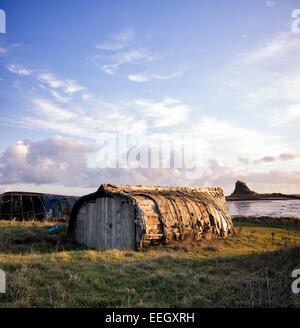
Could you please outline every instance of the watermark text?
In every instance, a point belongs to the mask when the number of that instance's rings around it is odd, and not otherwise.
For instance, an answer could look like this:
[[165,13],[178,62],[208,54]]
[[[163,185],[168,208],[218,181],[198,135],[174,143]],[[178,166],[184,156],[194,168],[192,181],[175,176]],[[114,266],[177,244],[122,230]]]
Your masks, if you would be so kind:
[[295,269],[294,271],[293,269],[292,276],[293,278],[297,278],[297,279],[293,281],[292,286],[292,292],[295,294],[299,294],[300,292],[300,269]]
[[300,34],[300,9],[296,9],[292,12],[291,17],[294,18],[295,18],[292,23],[292,33],[298,34],[299,32]]
[[182,133],[171,139],[165,136],[161,138],[158,136],[145,136],[141,137],[127,133],[123,130],[116,133],[107,138],[102,138],[96,141],[98,148],[96,159],[98,168],[104,169],[108,168],[113,169],[176,169],[183,170],[186,178],[191,179],[199,178],[204,174],[206,145],[203,142],[201,136],[191,133]]
[[0,9],[0,33],[6,33],[6,14],[4,10]]
[[6,293],[6,275],[4,271],[0,269],[0,294]]

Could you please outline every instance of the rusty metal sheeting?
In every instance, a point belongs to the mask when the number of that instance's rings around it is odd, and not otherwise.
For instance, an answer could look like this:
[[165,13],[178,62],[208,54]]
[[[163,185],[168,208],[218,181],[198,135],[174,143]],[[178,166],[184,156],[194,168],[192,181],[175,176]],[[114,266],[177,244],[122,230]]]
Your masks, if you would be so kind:
[[77,213],[83,204],[101,197],[106,197],[125,198],[130,199],[136,208],[135,214],[136,232],[136,248],[140,249],[150,244],[156,244],[166,242],[173,240],[183,240],[187,238],[191,238],[197,240],[204,238],[210,238],[214,236],[225,237],[233,232],[233,226],[224,195],[221,188],[186,188],[164,187],[128,186],[101,185],[97,192],[83,197],[74,207],[70,215],[69,228],[70,233],[74,232]]
[[57,195],[37,193],[21,192],[7,192],[0,195],[0,219],[8,220],[15,219],[19,221],[33,220],[42,220],[54,218],[68,218],[69,215],[73,206],[79,198],[79,197]]

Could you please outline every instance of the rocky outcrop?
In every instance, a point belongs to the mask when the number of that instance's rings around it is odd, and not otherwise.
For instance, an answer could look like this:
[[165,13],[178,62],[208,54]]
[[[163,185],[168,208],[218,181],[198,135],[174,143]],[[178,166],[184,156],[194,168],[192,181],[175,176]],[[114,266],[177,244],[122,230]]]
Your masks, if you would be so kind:
[[253,195],[257,193],[251,190],[250,190],[246,184],[246,183],[243,182],[239,180],[236,183],[234,192],[230,195],[230,197],[237,196]]
[[229,196],[226,197],[226,200],[230,201],[230,200],[234,201],[243,200],[268,200],[272,199],[273,200],[296,199],[300,199],[300,197],[293,195],[287,195],[280,193],[257,193],[249,189],[247,185],[243,182],[239,180],[236,183],[234,192]]

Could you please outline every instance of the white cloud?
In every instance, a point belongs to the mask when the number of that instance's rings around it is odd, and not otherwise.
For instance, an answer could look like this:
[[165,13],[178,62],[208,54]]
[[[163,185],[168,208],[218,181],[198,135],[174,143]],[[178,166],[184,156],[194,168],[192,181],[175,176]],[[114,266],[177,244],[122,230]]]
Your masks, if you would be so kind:
[[174,99],[170,97],[165,97],[162,102],[154,102],[146,100],[136,100],[132,103],[141,107],[143,112],[145,116],[151,118],[149,119],[154,119],[153,126],[156,127],[163,127],[176,125],[181,123],[182,125],[187,119],[188,113],[190,112],[190,108],[184,104],[183,104],[178,100]]
[[55,89],[59,88],[63,90],[66,94],[71,94],[85,89],[84,87],[78,84],[74,81],[69,79],[65,80],[61,80],[57,79],[54,75],[49,73],[44,73],[46,74],[40,74],[38,78],[42,82],[43,82],[47,83],[50,87]]
[[64,92],[68,94],[83,90],[84,88],[72,80],[60,80],[56,78],[53,74],[42,74],[39,76],[39,80],[43,82],[46,82],[50,87],[55,88],[61,88]]
[[[195,134],[205,147],[201,151],[203,158],[213,158],[217,160],[221,163],[226,163],[231,166],[239,166],[240,158],[244,158],[248,160],[252,160],[258,157],[264,157],[266,153],[272,156],[277,156],[281,154],[283,149],[288,152],[293,153],[293,149],[285,140],[282,136],[272,135],[249,128],[241,127],[227,121],[222,121],[212,117],[202,117],[199,122],[194,122],[193,126],[188,131]],[[258,168],[263,170],[263,167]]]
[[[33,99],[34,111],[28,115],[6,122],[13,125],[31,129],[46,130],[75,137],[82,137],[97,140],[114,136],[118,128],[124,127],[140,141],[147,136],[153,136],[155,140],[166,140],[170,139],[179,145],[181,138],[180,133],[194,133],[200,142],[200,146],[197,150],[197,154],[201,157],[203,168],[207,169],[209,159],[217,161],[222,166],[226,166],[237,169],[242,169],[246,166],[248,170],[256,172],[266,172],[270,170],[279,171],[282,167],[281,161],[274,161],[266,166],[263,162],[258,165],[253,163],[253,161],[266,156],[278,156],[284,152],[296,153],[292,146],[281,136],[272,135],[249,128],[238,126],[232,122],[207,116],[197,117],[192,114],[195,110],[178,99],[166,97],[161,100],[139,99],[109,103],[86,92],[87,97],[70,100],[59,105],[41,97]],[[149,173],[134,173],[138,175],[130,175],[132,180],[126,180],[125,175],[130,173],[120,170],[114,178],[115,171],[105,171],[107,182],[118,178],[124,181],[142,183],[153,182],[144,176]],[[177,180],[178,173],[174,172],[174,181],[183,183],[185,179]],[[164,176],[161,181],[168,182],[167,172]],[[57,101],[61,94],[53,94]],[[189,146],[189,152],[193,153],[193,148]],[[156,175],[153,171],[149,174]],[[298,165],[296,161],[293,165]],[[245,159],[242,163],[241,158]]]
[[271,0],[267,0],[266,3],[266,5],[269,7],[273,7],[271,6],[275,5],[275,2]]
[[[90,60],[105,73],[110,75],[114,75],[121,66],[132,63],[137,64],[146,61],[150,61],[156,59],[157,55],[152,53],[148,50],[144,48],[131,47],[126,50],[123,49],[136,37],[132,29],[127,29],[111,36],[111,42],[101,44],[96,46],[97,50],[98,48],[102,52],[95,55],[89,57]],[[112,53],[108,54],[104,51],[109,49]]]
[[289,55],[294,57],[294,60],[297,60],[297,55],[296,51],[300,49],[300,45],[299,38],[290,32],[283,32],[278,34],[275,38],[271,39],[259,44],[256,50],[241,53],[238,59],[242,62],[246,64],[252,64],[261,63],[268,60],[285,59],[285,62],[288,62],[288,58],[282,58],[283,56],[287,56]]
[[71,138],[63,138],[59,136],[55,136],[49,139],[38,141],[19,141],[8,147],[2,154],[0,158],[0,185],[30,184],[41,185],[60,184],[66,187],[72,186],[75,188],[94,187],[94,191],[101,183],[130,184],[137,184],[141,183],[151,185],[160,183],[165,185],[172,182],[178,184],[180,179],[183,184],[183,176],[180,176],[178,170],[160,169],[121,169],[89,167],[87,164],[87,155],[94,153],[96,149],[87,144]]
[[64,103],[63,105],[58,105],[45,98],[36,98],[32,99],[34,106],[34,112],[31,112],[29,115],[13,119],[6,119],[7,124],[20,126],[24,128],[49,130],[74,136],[79,136],[88,138],[97,139],[103,135],[108,134],[122,126],[127,127],[132,130],[137,134],[144,134],[146,127],[146,122],[132,110],[132,107],[128,107],[128,104],[112,104],[102,101],[98,101],[91,96],[82,100],[78,99]]
[[134,31],[131,29],[127,29],[125,30],[120,32],[112,35],[111,37],[112,41],[97,45],[96,48],[100,49],[101,50],[109,50],[111,51],[120,50],[127,46],[129,42],[133,40],[135,36]]
[[[69,96],[77,92],[84,90],[85,88],[73,80],[69,79],[65,79],[63,80],[56,78],[54,74],[48,73],[38,73],[38,70],[32,70],[25,68],[18,64],[11,64],[6,67],[9,71],[15,74],[27,76],[32,75],[39,81],[44,83],[37,85],[41,88],[45,90],[47,89],[50,93],[57,101],[62,102],[67,102],[71,99],[60,93],[62,92]],[[46,88],[45,84],[50,88],[50,90]],[[54,90],[52,89],[58,89],[61,91]]]
[[176,72],[168,75],[151,74],[147,73],[137,74],[132,74],[128,75],[128,79],[134,82],[140,83],[141,82],[148,82],[152,80],[168,80],[176,77],[180,75],[181,74]]
[[0,48],[0,56],[3,55],[4,55],[8,52],[7,51],[5,48],[1,47]]
[[16,89],[20,89],[22,84],[23,83],[19,80],[15,80],[13,84],[13,85]]
[[71,98],[62,95],[58,92],[55,90],[50,90],[50,91],[52,95],[58,102],[65,103],[69,101],[70,99]]
[[7,66],[7,69],[11,72],[15,74],[21,75],[25,75],[27,76],[32,74],[33,72],[34,71],[23,67],[20,65],[15,64],[11,64]]
[[241,169],[237,167],[233,167],[226,164],[222,164],[215,160],[210,160],[208,168],[204,172],[202,177],[192,182],[192,186],[221,186],[223,189],[226,195],[228,195],[233,192],[236,180],[240,180],[245,181],[250,188],[258,192],[265,193],[278,192],[299,194],[300,176],[300,171],[298,170],[287,171],[279,170],[270,170],[265,172],[255,169],[247,170],[249,169]]
[[61,108],[53,104],[46,100],[42,99],[34,99],[33,102],[36,106],[36,109],[37,113],[44,117],[48,120],[55,122],[60,121],[67,121],[76,118],[77,116],[76,114],[67,110]]
[[271,127],[298,124],[300,117],[299,113],[300,103],[300,94],[298,91],[300,88],[300,63],[299,58],[300,44],[298,35],[288,32],[282,32],[271,39],[260,43],[258,46],[251,50],[238,54],[231,64],[222,72],[219,70],[219,77],[218,82],[223,81],[222,91],[224,92],[224,85],[229,88],[226,92],[238,91],[239,102],[243,104],[243,108],[247,108],[252,110],[251,116],[256,114],[258,119],[264,119],[267,125]]
[[277,161],[289,161],[294,160],[299,157],[299,154],[282,153],[276,157],[272,156],[265,156],[262,158],[254,161],[255,164],[260,163],[271,163]]
[[283,109],[277,110],[273,110],[273,111],[272,115],[268,119],[270,124],[274,126],[280,126],[285,125],[289,123],[293,123],[297,122],[297,126],[300,119],[300,102]]
[[85,100],[89,100],[87,99],[91,98],[92,95],[88,93],[86,93],[82,95],[82,99]]
[[[84,186],[84,175],[89,172],[86,162],[85,155],[94,151],[93,147],[71,138],[63,138],[59,136],[54,137],[41,141],[19,141],[10,146],[1,154],[0,179],[1,184],[28,183],[40,184],[51,183],[62,183],[66,185],[75,185],[78,183]],[[79,171],[82,170],[82,174],[78,176]]]
[[53,184],[59,191],[61,185],[68,189],[70,193],[78,193],[77,190],[87,188],[91,191],[97,189],[101,183],[122,184],[134,184],[180,186],[221,186],[227,195],[233,191],[235,180],[240,179],[249,183],[252,189],[262,192],[298,192],[298,187],[300,183],[300,174],[299,170],[288,172],[277,170],[262,172],[258,170],[248,170],[227,164],[222,164],[217,160],[209,158],[201,176],[195,179],[187,179],[184,170],[178,169],[121,169],[89,167],[87,163],[87,156],[94,153],[96,148],[72,138],[65,138],[57,136],[48,139],[39,141],[28,141],[21,140],[8,147],[0,156],[0,185],[12,188],[17,185],[25,185],[27,189],[29,184],[33,186],[47,186],[47,191]]
[[[125,64],[134,63],[138,63],[142,61],[150,61],[155,59],[155,55],[144,49],[134,49],[127,51],[119,52],[110,56],[109,58],[112,63],[108,64],[100,65],[100,68],[106,73],[110,75],[114,75],[119,68],[121,66]],[[97,62],[98,58],[97,56],[94,56],[94,60],[96,60],[96,63],[98,67],[99,65]]]
[[[203,116],[200,120],[190,116],[195,110],[179,100],[171,97],[166,97],[160,101],[155,101],[147,99],[139,99],[117,103],[108,103],[102,100],[95,99],[91,96],[80,103],[76,99],[76,105],[71,102],[60,106],[43,98],[32,99],[35,111],[29,115],[12,120],[6,120],[7,124],[17,125],[25,128],[49,130],[74,136],[90,138],[98,140],[105,136],[113,136],[119,128],[126,127],[129,132],[138,137],[150,135],[165,138],[164,133],[173,140],[179,140],[178,132],[190,132],[196,134],[201,142],[202,147],[200,151],[203,158],[214,158],[221,162],[229,161],[233,165],[240,165],[239,157],[251,160],[267,156],[278,156],[283,151],[293,153],[294,151],[282,136],[271,135],[253,129],[237,126],[231,122],[219,120],[213,117]],[[178,129],[172,130],[166,129],[178,125]]]

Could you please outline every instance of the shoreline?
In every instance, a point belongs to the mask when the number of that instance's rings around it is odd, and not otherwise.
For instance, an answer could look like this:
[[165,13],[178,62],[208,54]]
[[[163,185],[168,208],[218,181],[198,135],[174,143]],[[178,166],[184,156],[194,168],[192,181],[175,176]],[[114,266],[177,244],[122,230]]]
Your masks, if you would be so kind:
[[246,195],[248,196],[238,196],[236,197],[226,196],[226,201],[242,201],[244,200],[249,201],[254,200],[252,201],[265,200],[300,200],[300,197],[298,196],[287,196],[289,195],[283,196],[266,196],[254,195],[250,196]]
[[286,217],[282,216],[278,217],[266,216],[255,216],[252,215],[248,216],[231,216],[232,218],[233,223],[237,222],[244,223],[256,223],[265,224],[284,225],[300,225],[300,217],[292,217],[288,216]]

